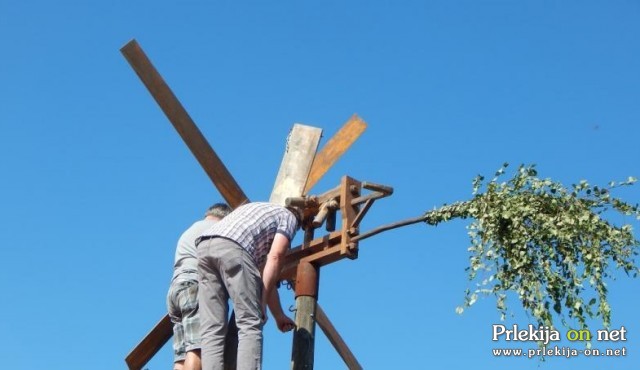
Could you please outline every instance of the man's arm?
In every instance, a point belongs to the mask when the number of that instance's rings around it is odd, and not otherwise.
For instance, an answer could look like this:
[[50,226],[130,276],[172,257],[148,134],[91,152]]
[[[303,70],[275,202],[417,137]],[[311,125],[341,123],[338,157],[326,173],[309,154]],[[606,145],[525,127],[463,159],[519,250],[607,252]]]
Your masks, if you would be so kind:
[[273,289],[271,296],[269,298],[268,305],[271,312],[276,322],[278,329],[282,332],[286,332],[292,330],[295,326],[295,322],[284,314],[281,304],[278,289]]
[[283,313],[277,289],[275,287],[284,263],[284,259],[287,251],[290,245],[290,242],[287,237],[277,232],[274,238],[270,251],[267,257],[263,272],[263,289],[262,304],[263,312],[266,318],[266,308],[268,304],[280,330],[283,331],[291,330],[293,322]]

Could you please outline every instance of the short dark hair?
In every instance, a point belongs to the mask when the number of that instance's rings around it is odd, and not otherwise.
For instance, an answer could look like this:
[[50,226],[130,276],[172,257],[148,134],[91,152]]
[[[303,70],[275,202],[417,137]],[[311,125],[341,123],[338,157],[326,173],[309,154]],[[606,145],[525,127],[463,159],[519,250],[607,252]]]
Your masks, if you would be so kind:
[[231,209],[226,203],[216,203],[209,207],[205,213],[205,216],[210,216],[217,217],[221,219],[228,215],[232,210]]

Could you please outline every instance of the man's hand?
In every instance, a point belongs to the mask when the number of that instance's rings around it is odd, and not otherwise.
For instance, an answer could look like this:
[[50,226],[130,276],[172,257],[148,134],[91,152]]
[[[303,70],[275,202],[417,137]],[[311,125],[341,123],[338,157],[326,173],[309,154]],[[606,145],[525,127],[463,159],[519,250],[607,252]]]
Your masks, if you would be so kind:
[[285,315],[281,315],[275,318],[278,329],[282,332],[287,332],[295,328],[295,323],[292,319]]

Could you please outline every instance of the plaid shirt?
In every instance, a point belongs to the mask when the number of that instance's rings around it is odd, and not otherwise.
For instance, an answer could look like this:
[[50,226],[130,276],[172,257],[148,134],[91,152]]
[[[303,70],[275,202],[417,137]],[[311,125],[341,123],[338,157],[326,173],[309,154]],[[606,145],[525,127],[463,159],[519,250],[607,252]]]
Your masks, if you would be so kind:
[[298,228],[298,221],[292,212],[281,206],[269,203],[255,202],[240,206],[224,218],[203,233],[201,238],[216,237],[223,237],[234,241],[249,252],[259,267],[266,258],[276,233],[284,235],[289,241],[293,239]]

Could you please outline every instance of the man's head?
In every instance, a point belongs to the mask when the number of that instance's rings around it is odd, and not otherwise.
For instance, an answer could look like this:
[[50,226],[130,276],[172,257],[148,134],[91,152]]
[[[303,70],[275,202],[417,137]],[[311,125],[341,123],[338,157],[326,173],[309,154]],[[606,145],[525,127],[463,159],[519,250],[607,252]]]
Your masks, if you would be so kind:
[[227,204],[223,203],[216,203],[209,207],[206,212],[204,217],[212,219],[219,220],[220,220],[226,216],[232,211],[230,207]]

